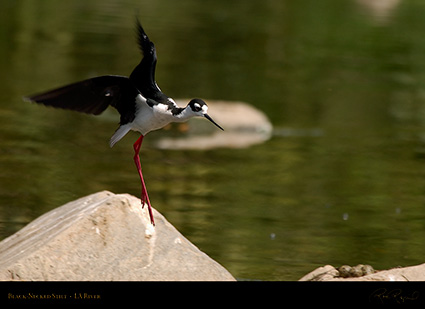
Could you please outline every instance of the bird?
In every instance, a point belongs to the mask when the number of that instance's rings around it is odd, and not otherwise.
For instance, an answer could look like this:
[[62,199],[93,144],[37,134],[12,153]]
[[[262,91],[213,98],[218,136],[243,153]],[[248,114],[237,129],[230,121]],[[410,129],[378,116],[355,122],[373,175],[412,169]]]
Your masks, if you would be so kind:
[[33,102],[52,107],[76,111],[88,114],[99,115],[110,106],[114,107],[120,115],[119,126],[110,139],[110,147],[112,147],[126,135],[130,130],[138,132],[140,136],[133,145],[134,154],[133,159],[137,169],[141,183],[141,200],[142,208],[147,205],[151,225],[155,225],[151,204],[143,176],[139,153],[144,138],[149,132],[160,129],[172,122],[183,122],[193,117],[204,117],[220,129],[225,130],[208,115],[208,107],[204,100],[197,98],[191,99],[186,107],[179,107],[174,100],[162,92],[156,83],[155,76],[157,57],[155,45],[148,37],[138,18],[136,18],[137,41],[142,57],[141,61],[134,69],[129,77],[118,75],[106,75],[94,77],[63,86],[49,91],[24,97],[25,101]]

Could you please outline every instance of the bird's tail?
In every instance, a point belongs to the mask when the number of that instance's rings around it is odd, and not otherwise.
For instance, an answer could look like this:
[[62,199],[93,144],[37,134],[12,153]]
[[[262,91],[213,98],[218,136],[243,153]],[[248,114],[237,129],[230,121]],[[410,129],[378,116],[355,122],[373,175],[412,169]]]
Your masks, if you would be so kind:
[[110,146],[111,148],[128,133],[130,130],[131,129],[129,125],[128,124],[126,125],[122,125],[117,129],[113,135],[110,140]]

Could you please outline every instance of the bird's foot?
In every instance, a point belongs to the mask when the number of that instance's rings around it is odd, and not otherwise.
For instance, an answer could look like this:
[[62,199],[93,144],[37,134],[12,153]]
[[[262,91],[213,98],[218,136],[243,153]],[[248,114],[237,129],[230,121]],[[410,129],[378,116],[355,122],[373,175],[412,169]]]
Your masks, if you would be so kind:
[[142,207],[143,209],[146,204],[148,208],[149,217],[150,217],[151,224],[155,226],[155,224],[153,214],[152,208],[150,203],[149,198],[146,193],[145,195],[143,191],[142,194],[141,201]]

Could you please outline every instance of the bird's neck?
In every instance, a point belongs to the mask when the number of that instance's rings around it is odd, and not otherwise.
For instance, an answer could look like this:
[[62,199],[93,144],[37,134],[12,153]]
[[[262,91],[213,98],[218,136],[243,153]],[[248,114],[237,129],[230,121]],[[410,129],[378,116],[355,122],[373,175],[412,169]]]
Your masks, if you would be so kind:
[[178,122],[182,122],[186,121],[194,116],[192,111],[190,107],[180,108],[182,107],[177,107],[173,110],[173,114],[176,118],[177,123]]

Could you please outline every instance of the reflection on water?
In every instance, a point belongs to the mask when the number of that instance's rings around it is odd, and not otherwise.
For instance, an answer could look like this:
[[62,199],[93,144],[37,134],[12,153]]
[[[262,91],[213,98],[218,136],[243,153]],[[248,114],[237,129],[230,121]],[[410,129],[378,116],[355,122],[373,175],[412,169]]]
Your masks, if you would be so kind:
[[424,250],[425,152],[425,4],[420,1],[389,1],[381,12],[367,5],[373,2],[327,0],[224,2],[174,1],[72,1],[66,2],[5,0],[0,5],[0,64],[3,72],[0,76],[0,235],[5,238],[39,215],[70,200],[102,190],[139,195],[139,181],[132,159],[132,144],[138,136],[132,132],[110,150],[107,142],[117,126],[117,113],[112,109],[97,118],[21,102],[22,96],[97,75],[108,74],[128,75],[140,58],[135,41],[133,17],[136,11],[158,50],[157,80],[161,88],[173,98],[200,97],[205,99],[248,102],[266,114],[275,128],[272,137],[264,142],[242,149],[178,150],[156,148],[157,143],[164,138],[180,138],[175,129],[152,133],[145,140],[141,155],[144,173],[153,206],[197,246],[226,267],[236,278],[270,280],[296,280],[313,269],[324,264],[341,265],[369,264],[378,269],[423,263]]

